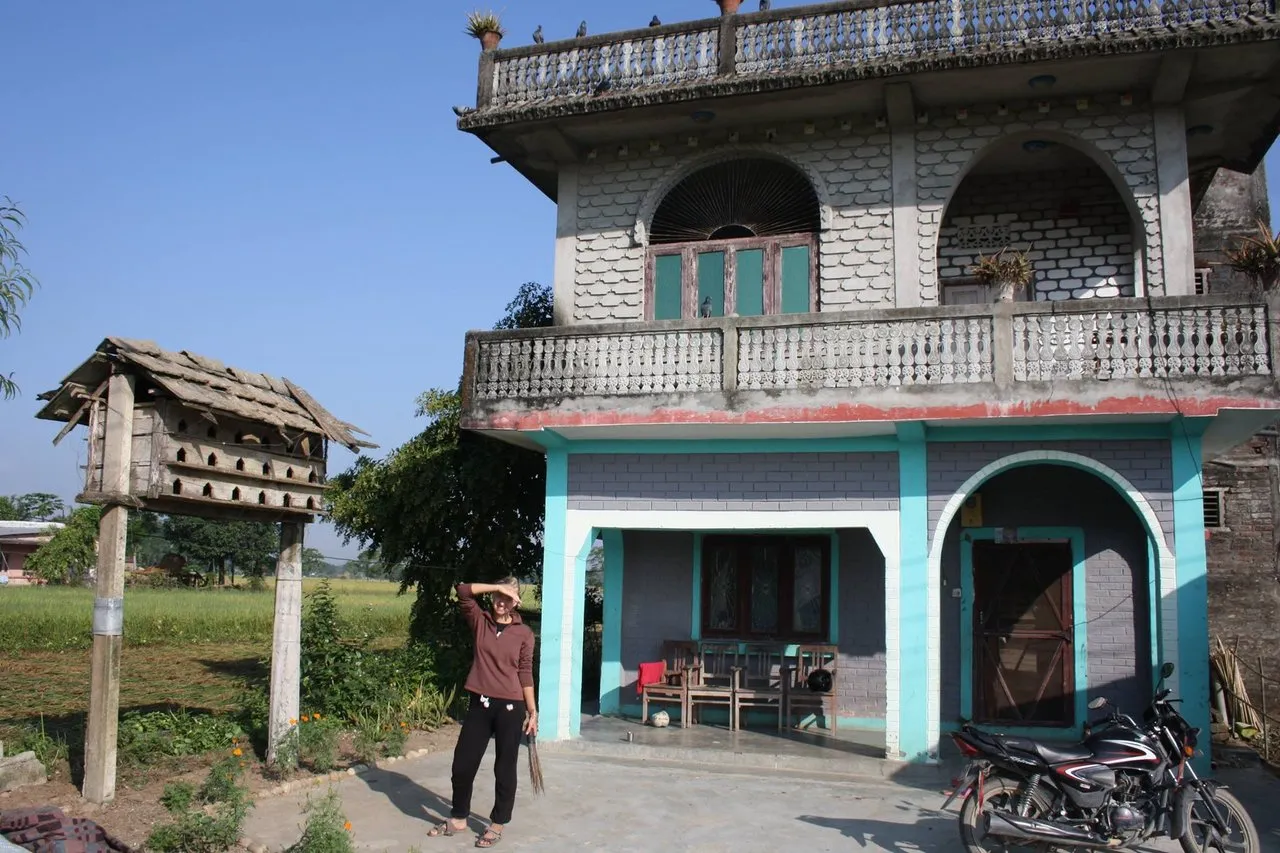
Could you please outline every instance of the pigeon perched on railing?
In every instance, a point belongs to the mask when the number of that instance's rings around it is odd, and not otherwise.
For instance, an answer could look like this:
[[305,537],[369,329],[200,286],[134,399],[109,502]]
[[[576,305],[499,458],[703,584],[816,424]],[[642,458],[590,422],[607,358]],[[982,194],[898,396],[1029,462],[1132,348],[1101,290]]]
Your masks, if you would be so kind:
[[475,108],[454,105],[452,109],[456,116],[462,117],[475,111]]
[[587,24],[584,19],[580,24],[577,30],[576,35],[577,38],[582,38],[586,37],[587,33]]
[[657,15],[654,15],[651,20],[649,24],[650,27],[658,27],[662,25],[662,23]]
[[759,5],[759,11],[769,11],[771,7],[771,0],[760,0]]
[[606,78],[599,82],[594,89],[594,94],[599,95],[606,93],[611,89],[611,81]]
[[543,29],[540,23],[532,35],[535,44],[542,44],[545,42],[545,38],[543,34]]

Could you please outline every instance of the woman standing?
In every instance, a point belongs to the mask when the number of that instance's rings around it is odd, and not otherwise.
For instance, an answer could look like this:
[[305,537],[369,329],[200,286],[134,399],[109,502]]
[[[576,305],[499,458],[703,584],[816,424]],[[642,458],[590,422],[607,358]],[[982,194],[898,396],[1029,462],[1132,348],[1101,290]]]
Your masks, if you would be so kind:
[[[497,845],[512,814],[517,785],[519,745],[521,734],[537,735],[537,714],[532,675],[534,636],[519,616],[520,592],[518,580],[509,576],[494,584],[459,584],[456,589],[462,612],[474,636],[474,661],[465,684],[470,706],[455,748],[452,770],[452,800],[450,818],[429,831],[428,837],[449,836],[466,830],[475,777],[491,736],[495,742],[495,803],[490,815],[490,826],[477,838],[476,847],[485,848]],[[491,594],[490,610],[482,610],[475,596]]]

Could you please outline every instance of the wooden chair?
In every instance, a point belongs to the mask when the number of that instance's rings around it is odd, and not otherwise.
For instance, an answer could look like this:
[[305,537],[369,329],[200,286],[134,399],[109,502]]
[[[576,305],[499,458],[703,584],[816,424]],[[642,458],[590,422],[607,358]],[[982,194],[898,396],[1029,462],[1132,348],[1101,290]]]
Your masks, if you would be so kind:
[[741,713],[743,708],[771,708],[777,716],[777,729],[782,730],[782,712],[783,682],[786,671],[782,646],[775,644],[747,644],[741,658],[741,662],[734,672],[736,676],[733,695],[731,728],[738,731],[741,727]]
[[[781,717],[787,728],[791,727],[793,719],[797,713],[817,712],[825,718],[829,731],[834,734],[838,725],[838,648],[834,645],[801,645],[789,663],[783,678],[783,691]],[[832,686],[830,691],[823,693],[812,691],[808,685],[809,676],[818,669],[828,670],[832,677]]]
[[663,675],[661,681],[643,685],[641,689],[642,701],[642,721],[647,723],[649,719],[649,703],[654,702],[661,704],[678,704],[681,716],[681,728],[690,726],[691,710],[689,704],[689,686],[695,679],[699,664],[696,641],[668,641],[662,643]]
[[733,703],[736,668],[738,664],[738,644],[734,642],[702,642],[699,649],[699,667],[689,687],[689,703],[693,720],[697,722],[697,710],[699,706],[720,706],[729,711],[731,730],[733,726]]

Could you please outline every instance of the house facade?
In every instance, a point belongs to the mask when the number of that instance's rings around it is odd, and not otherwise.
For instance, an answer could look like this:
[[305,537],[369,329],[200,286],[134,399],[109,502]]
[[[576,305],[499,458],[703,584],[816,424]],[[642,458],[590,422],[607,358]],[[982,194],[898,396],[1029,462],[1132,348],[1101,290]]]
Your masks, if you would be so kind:
[[55,531],[62,528],[64,524],[55,522],[15,521],[0,521],[0,582],[7,586],[21,586],[44,583],[41,579],[26,570],[26,559],[42,545],[49,541]]
[[[1204,294],[1193,248],[1194,213],[1219,169],[1253,172],[1276,135],[1280,29],[1272,2],[1081,6],[928,1],[904,4],[833,2],[482,53],[477,107],[458,121],[556,202],[555,327],[467,335],[463,426],[543,452],[548,462],[540,688],[546,738],[576,737],[581,723],[583,580],[592,543],[606,547],[601,712],[635,714],[637,664],[657,659],[665,639],[836,645],[838,724],[883,731],[887,758],[931,761],[945,732],[970,719],[1053,737],[1079,733],[1094,695],[1140,709],[1162,659],[1178,664],[1173,683],[1191,720],[1208,728],[1208,641],[1202,464],[1280,418],[1273,345],[1280,306],[1268,293]],[[969,273],[974,261],[1009,247],[1027,254],[1032,284],[1012,302]]]

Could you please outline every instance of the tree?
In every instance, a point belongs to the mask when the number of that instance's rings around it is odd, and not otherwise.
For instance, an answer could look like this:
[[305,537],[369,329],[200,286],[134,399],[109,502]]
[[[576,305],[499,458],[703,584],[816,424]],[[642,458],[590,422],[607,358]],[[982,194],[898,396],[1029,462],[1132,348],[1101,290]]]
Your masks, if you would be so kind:
[[24,520],[19,517],[19,512],[13,500],[9,497],[0,495],[0,521],[7,521]]
[[305,576],[331,576],[333,567],[326,560],[324,554],[317,549],[309,547],[304,547],[301,554],[302,571]]
[[163,524],[163,534],[172,550],[194,563],[219,572],[219,584],[224,583],[227,564],[231,562],[233,577],[235,569],[239,569],[259,581],[269,566],[273,564],[278,546],[278,532],[275,524],[235,521],[219,521],[187,516],[169,516]]
[[158,565],[165,555],[173,550],[163,535],[164,517],[156,513],[147,511],[130,512],[127,531],[126,553],[134,559],[136,565],[140,567]]
[[86,573],[96,562],[96,544],[101,508],[94,506],[76,508],[67,519],[64,527],[56,531],[50,540],[41,546],[25,560],[25,568],[51,584],[66,584]]
[[[541,540],[545,499],[545,462],[540,454],[460,429],[461,393],[435,388],[419,397],[417,415],[428,420],[422,432],[378,462],[362,455],[350,469],[332,478],[328,498],[330,516],[341,536],[377,550],[381,564],[402,567],[401,589],[416,587],[417,596],[413,610],[411,638],[454,652],[449,660],[436,659],[440,677],[447,682],[466,674],[460,619],[450,597],[454,585],[461,580],[492,581],[506,575],[541,577]],[[550,289],[535,283],[524,283],[495,328],[528,328],[552,325]]]
[[37,521],[59,520],[67,514],[67,508],[64,502],[57,495],[50,493],[26,493],[28,494],[10,496],[9,500],[16,511],[16,520]]
[[[0,203],[0,338],[6,338],[21,329],[21,320],[18,312],[31,298],[38,283],[35,277],[22,264],[20,259],[27,251],[15,234],[26,224],[25,214],[6,196]],[[12,399],[19,391],[10,374],[0,374],[0,396],[6,399]]]

